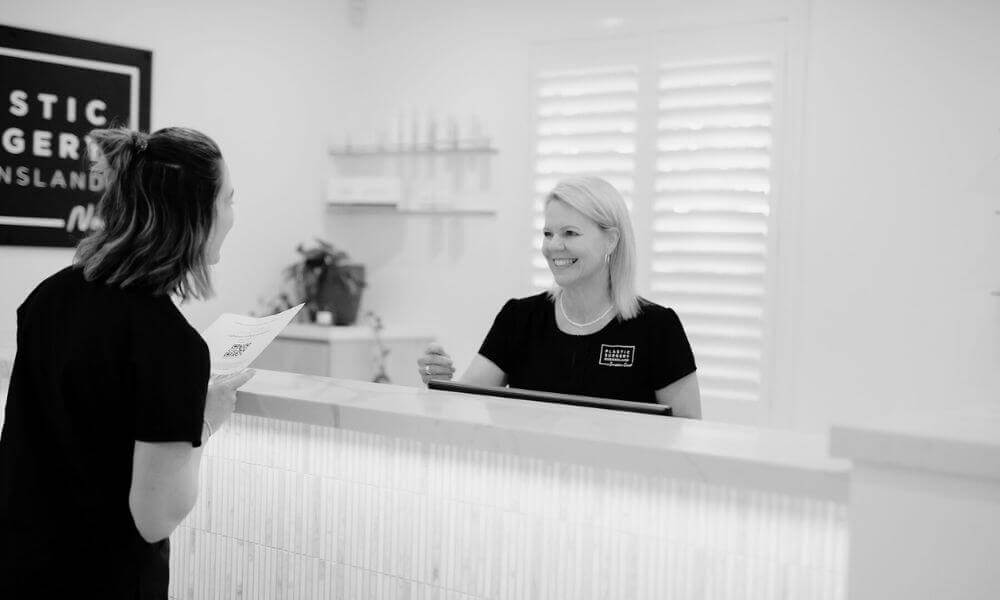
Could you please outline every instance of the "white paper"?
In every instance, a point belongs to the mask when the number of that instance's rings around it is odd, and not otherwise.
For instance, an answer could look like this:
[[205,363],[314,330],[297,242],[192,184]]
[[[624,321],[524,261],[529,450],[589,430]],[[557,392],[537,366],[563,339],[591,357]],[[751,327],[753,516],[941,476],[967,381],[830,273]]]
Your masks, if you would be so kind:
[[300,304],[280,313],[265,317],[251,317],[229,313],[224,313],[201,334],[209,346],[212,373],[216,374],[234,372],[248,367],[264,350],[295,316],[304,304]]

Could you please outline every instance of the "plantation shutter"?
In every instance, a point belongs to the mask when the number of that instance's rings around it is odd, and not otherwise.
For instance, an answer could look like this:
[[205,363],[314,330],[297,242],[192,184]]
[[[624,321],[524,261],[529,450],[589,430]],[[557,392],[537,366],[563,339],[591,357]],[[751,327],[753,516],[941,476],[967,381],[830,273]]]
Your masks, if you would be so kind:
[[653,176],[650,291],[652,300],[674,308],[681,317],[695,352],[703,400],[707,401],[754,402],[760,399],[766,303],[775,68],[768,58],[735,58],[724,60],[664,64],[659,67],[655,167]]

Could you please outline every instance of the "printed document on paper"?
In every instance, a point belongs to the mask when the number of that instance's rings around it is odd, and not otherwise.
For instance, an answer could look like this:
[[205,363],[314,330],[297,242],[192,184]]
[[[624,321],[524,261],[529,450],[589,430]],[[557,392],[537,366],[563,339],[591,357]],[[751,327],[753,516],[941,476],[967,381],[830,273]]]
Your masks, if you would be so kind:
[[280,313],[265,317],[251,317],[229,313],[224,313],[201,334],[209,346],[212,374],[221,374],[237,371],[248,367],[264,350],[295,316],[304,304],[300,304]]

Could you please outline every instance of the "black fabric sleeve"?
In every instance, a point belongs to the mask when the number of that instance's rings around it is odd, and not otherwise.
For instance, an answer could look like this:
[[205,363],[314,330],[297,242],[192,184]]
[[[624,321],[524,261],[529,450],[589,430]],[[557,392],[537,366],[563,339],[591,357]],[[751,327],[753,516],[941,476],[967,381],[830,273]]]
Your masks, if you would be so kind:
[[207,388],[210,371],[210,361],[207,345],[197,332],[192,329],[174,307],[160,305],[137,311],[132,320],[132,361],[134,369],[135,439],[148,442],[190,441],[194,447],[200,447]]
[[514,368],[516,357],[515,351],[517,347],[516,340],[519,336],[516,301],[510,298],[505,304],[495,318],[494,322],[480,348],[478,353],[491,361],[509,376]]
[[654,390],[659,390],[676,381],[696,371],[695,359],[684,329],[679,318],[673,309],[665,308],[661,311],[657,311],[657,318],[653,332],[657,358],[652,373],[652,386]]

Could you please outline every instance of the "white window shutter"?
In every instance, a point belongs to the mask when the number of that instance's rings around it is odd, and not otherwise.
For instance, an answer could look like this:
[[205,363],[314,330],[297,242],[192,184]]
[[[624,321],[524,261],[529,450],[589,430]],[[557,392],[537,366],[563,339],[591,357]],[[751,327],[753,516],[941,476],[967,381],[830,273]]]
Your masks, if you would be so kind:
[[560,179],[574,175],[595,175],[605,178],[625,196],[626,202],[631,203],[635,175],[638,89],[638,68],[629,65],[540,72],[537,77],[536,152],[534,185],[535,199],[533,211],[535,252],[532,261],[531,278],[533,287],[539,291],[552,285],[551,274],[541,253],[544,197]]
[[772,135],[775,69],[770,59],[738,58],[734,59],[661,65],[659,72],[657,137],[652,208],[651,300],[675,308],[684,323],[698,363],[702,396],[706,401],[753,402],[760,399],[766,300],[771,179]]

